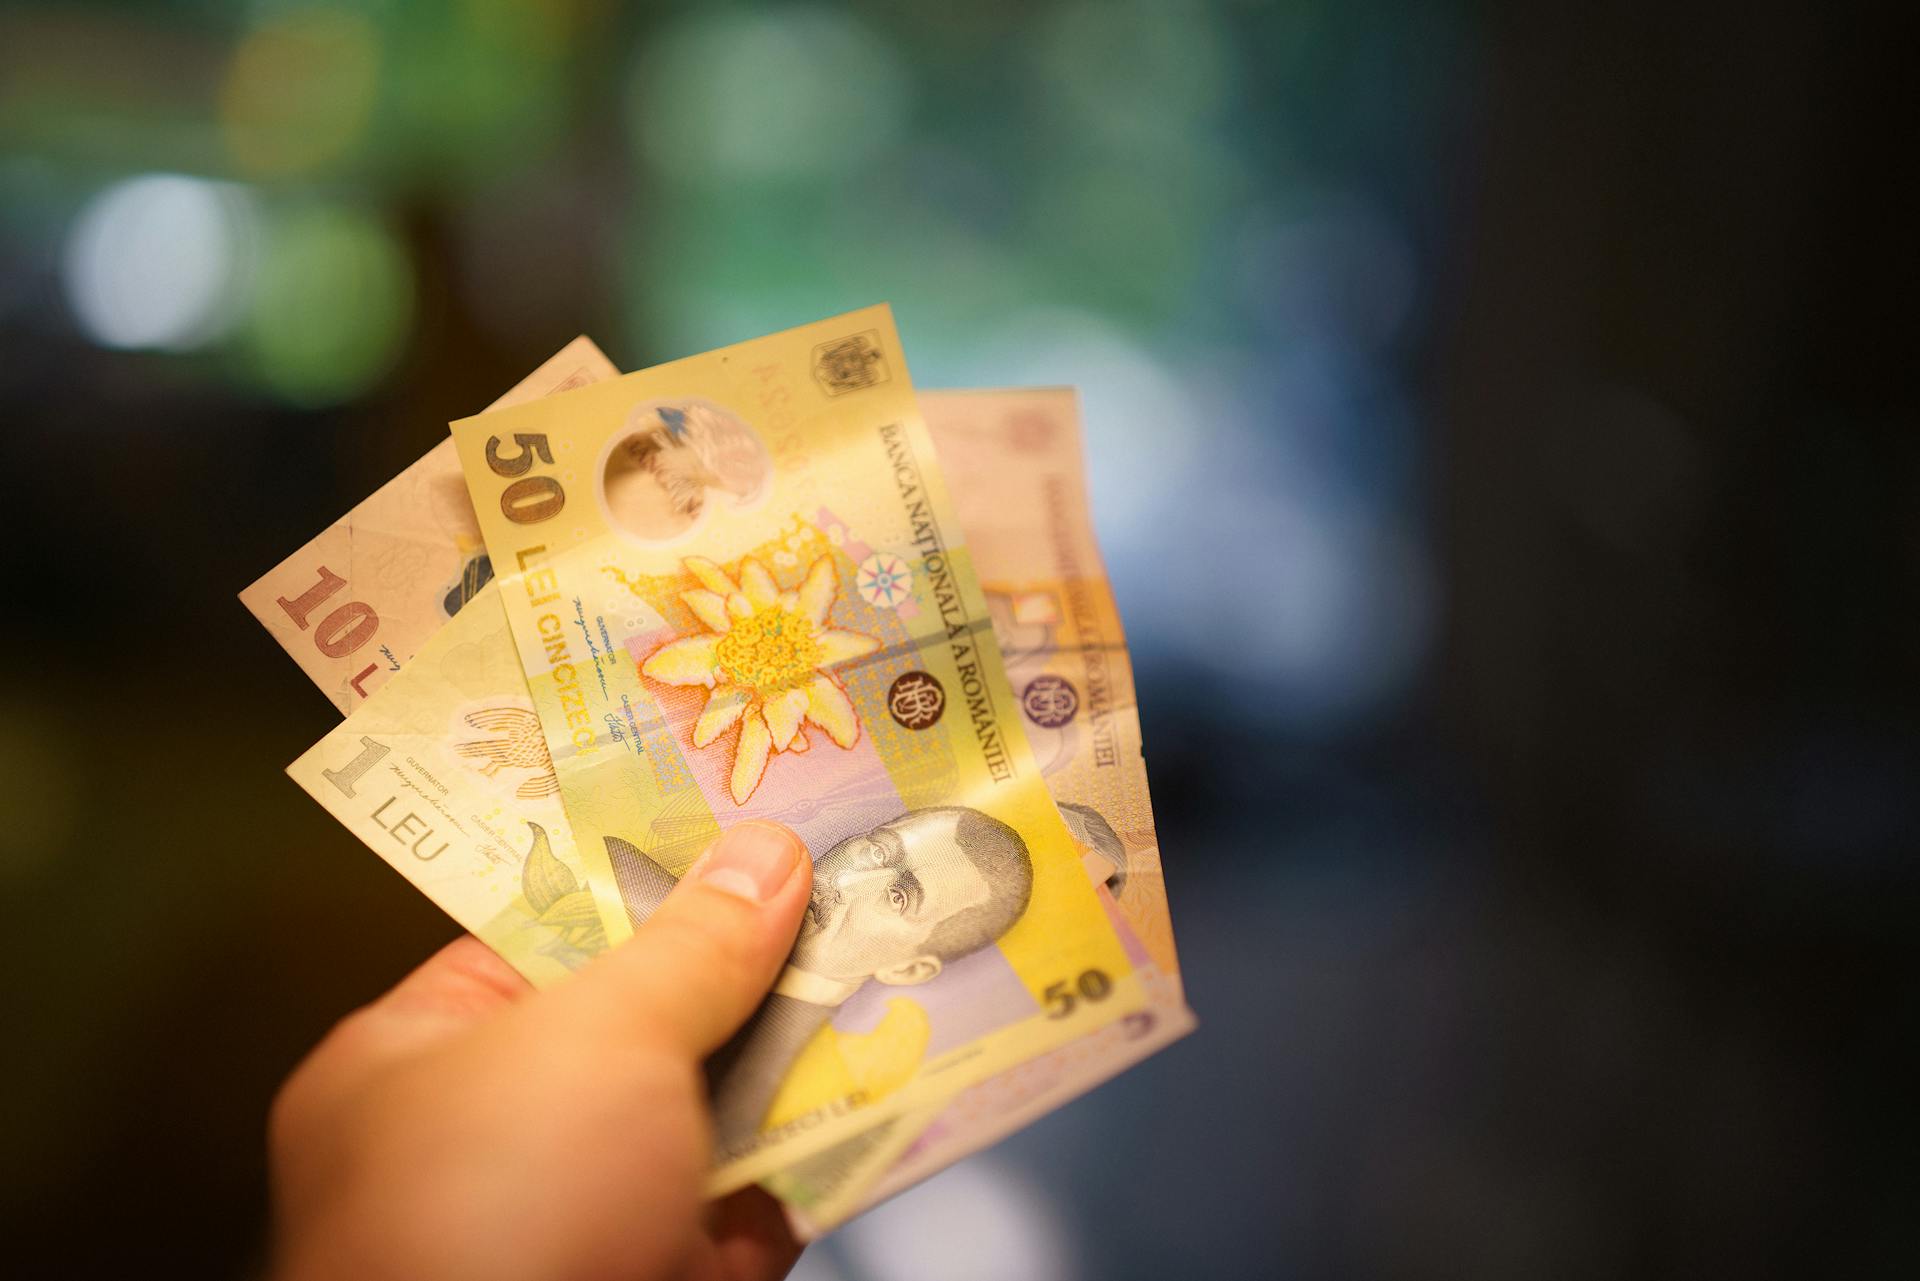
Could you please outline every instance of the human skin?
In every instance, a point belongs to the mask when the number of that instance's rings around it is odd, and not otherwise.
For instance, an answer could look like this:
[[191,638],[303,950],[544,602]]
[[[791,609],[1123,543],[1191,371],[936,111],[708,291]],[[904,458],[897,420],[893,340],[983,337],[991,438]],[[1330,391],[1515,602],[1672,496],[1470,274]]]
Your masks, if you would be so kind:
[[439,1281],[667,1281],[758,1281],[785,1276],[800,1251],[774,1201],[755,1188],[707,1205],[701,1192],[712,1154],[712,1129],[700,1064],[751,1015],[779,973],[809,899],[813,871],[804,844],[781,825],[751,821],[729,829],[629,940],[549,990],[538,992],[471,936],[457,939],[381,998],[343,1020],[291,1075],[268,1120],[277,1281]]

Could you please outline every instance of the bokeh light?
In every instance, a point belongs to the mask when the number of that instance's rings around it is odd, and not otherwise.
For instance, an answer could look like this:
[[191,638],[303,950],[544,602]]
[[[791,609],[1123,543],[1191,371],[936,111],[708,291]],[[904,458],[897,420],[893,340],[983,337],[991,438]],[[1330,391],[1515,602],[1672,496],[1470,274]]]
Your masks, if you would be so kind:
[[235,320],[254,251],[255,217],[253,203],[241,187],[174,174],[146,174],[113,184],[97,194],[76,217],[65,243],[63,278],[68,302],[81,328],[100,345],[126,349],[193,350],[223,335]]
[[911,1277],[918,1281],[972,1281],[976,1278],[994,1278],[998,1281],[1075,1281],[1080,1275],[1058,1206],[1044,1188],[1010,1165],[989,1157],[974,1159],[949,1169],[845,1227],[834,1237],[835,1252],[849,1281],[875,1281]]
[[1191,345],[1158,350],[1093,312],[1040,307],[1013,315],[986,337],[954,341],[927,360],[929,382],[967,387],[998,377],[1017,384],[1070,384],[1080,389],[1095,523],[1123,607],[1136,660],[1155,672],[1205,672],[1262,697],[1236,701],[1220,713],[1272,730],[1331,736],[1364,724],[1391,707],[1418,677],[1428,650],[1436,601],[1428,555],[1405,514],[1410,441],[1389,397],[1365,395],[1364,376],[1375,367],[1310,343],[1256,365],[1234,350]]
[[1040,87],[1059,110],[1045,118],[1052,128],[1138,158],[1143,147],[1163,153],[1185,150],[1198,142],[1197,128],[1211,121],[1230,101],[1240,69],[1216,8],[1189,0],[1084,0],[1054,8],[1041,22],[1030,53]]
[[350,156],[367,128],[379,82],[380,47],[376,29],[364,16],[341,9],[309,8],[278,15],[243,37],[235,49],[222,95],[222,122],[228,148],[241,170],[253,175],[290,176],[325,170]]
[[350,207],[327,204],[298,204],[276,211],[265,226],[265,251],[243,337],[250,365],[267,390],[293,404],[316,406],[340,402],[361,393],[393,364],[404,340],[412,311],[412,278],[403,248],[378,220]]
[[1417,261],[1405,232],[1377,203],[1350,192],[1300,192],[1283,212],[1265,208],[1251,219],[1237,250],[1245,269],[1234,282],[1251,312],[1277,334],[1293,340],[1336,341],[1373,353],[1401,334],[1416,305]]
[[647,158],[669,177],[692,183],[748,179],[817,178],[852,170],[900,135],[908,110],[908,81],[891,46],[852,15],[822,8],[796,7],[690,14],[644,44],[629,83],[629,116]]

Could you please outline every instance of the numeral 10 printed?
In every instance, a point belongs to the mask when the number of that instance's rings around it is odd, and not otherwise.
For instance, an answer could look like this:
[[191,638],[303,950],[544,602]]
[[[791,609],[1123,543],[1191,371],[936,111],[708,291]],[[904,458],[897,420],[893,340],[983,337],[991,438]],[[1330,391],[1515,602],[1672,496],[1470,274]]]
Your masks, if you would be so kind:
[[[316,648],[328,659],[346,659],[373,642],[379,626],[378,612],[364,602],[348,601],[335,607],[314,623],[313,616],[347,585],[346,580],[322,564],[316,584],[296,597],[277,596],[276,603],[301,632],[311,630]],[[513,481],[500,495],[502,514],[517,524],[533,524],[558,515],[565,505],[564,487],[556,477],[527,475],[536,459],[550,466],[555,462],[545,433],[518,433],[512,438],[519,452],[503,457],[500,436],[490,437],[485,448],[486,463],[495,474]],[[379,666],[370,661],[348,681],[355,693],[367,697],[362,684]]]
[[[316,648],[328,659],[348,658],[373,641],[379,625],[379,617],[371,606],[359,601],[349,601],[334,608],[313,625],[312,617],[348,583],[323,564],[319,568],[319,578],[315,585],[296,597],[278,596],[275,602],[301,631],[311,630]],[[348,682],[363,699],[367,696],[361,684],[379,665],[370,662]]]

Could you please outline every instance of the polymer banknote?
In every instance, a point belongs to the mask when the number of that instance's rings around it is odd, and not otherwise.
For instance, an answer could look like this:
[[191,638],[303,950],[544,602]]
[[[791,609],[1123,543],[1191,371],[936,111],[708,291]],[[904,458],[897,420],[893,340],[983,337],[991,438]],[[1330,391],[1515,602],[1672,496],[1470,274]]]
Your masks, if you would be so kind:
[[760,1013],[715,1060],[718,1193],[1138,1010],[1146,996],[1080,867],[1079,852],[1046,791],[1012,706],[987,616],[919,418],[889,312],[877,308],[455,424],[454,435],[571,828],[582,882],[600,896],[604,934],[616,942],[726,824],[755,816],[785,820],[816,850],[816,895],[788,968]]
[[[362,703],[490,579],[492,571],[451,439],[447,439],[243,591],[240,600],[343,713]],[[585,336],[575,339],[492,404],[488,412],[615,376],[618,371]]]

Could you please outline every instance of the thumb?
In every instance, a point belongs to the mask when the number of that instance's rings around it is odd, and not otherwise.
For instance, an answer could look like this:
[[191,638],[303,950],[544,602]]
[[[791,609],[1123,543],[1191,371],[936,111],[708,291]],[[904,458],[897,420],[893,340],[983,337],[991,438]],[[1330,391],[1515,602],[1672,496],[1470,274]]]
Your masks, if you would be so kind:
[[632,938],[586,966],[563,991],[591,1009],[575,1012],[588,1026],[698,1060],[723,1044],[763,1000],[786,960],[812,889],[811,860],[803,841],[785,825],[752,819],[729,828],[693,866]]

